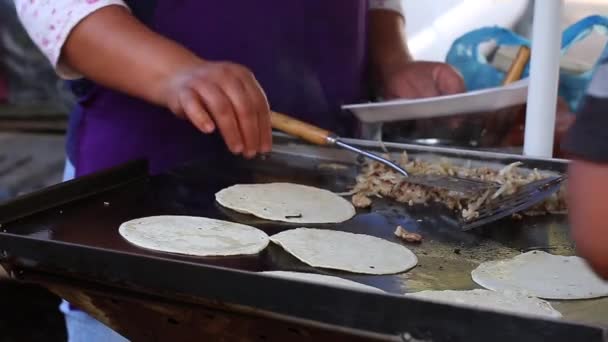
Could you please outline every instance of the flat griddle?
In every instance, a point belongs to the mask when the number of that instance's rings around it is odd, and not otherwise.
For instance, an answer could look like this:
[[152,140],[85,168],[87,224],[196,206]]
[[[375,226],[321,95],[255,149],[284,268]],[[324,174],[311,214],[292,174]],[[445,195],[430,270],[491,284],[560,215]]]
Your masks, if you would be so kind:
[[[202,258],[155,252],[135,247],[121,238],[117,231],[120,223],[134,218],[151,215],[196,215],[239,222],[256,226],[271,235],[300,225],[270,222],[224,209],[214,201],[214,193],[231,184],[251,182],[287,181],[316,186],[339,192],[349,190],[360,168],[360,162],[344,151],[301,144],[284,136],[275,136],[275,152],[265,158],[249,161],[226,157],[210,163],[192,163],[163,174],[152,176],[148,174],[146,163],[137,161],[106,171],[54,186],[17,199],[0,206],[0,249],[3,263],[17,277],[32,270],[90,281],[135,291],[152,291],[163,296],[191,296],[367,332],[398,336],[406,333],[438,341],[509,340],[603,341],[604,331],[598,312],[608,312],[603,302],[579,303],[554,304],[559,310],[575,312],[570,319],[558,321],[516,316],[430,303],[404,297],[403,293],[431,289],[474,289],[469,273],[480,262],[513,256],[525,249],[549,249],[553,253],[572,254],[573,246],[567,235],[566,217],[557,215],[529,218],[517,221],[506,219],[471,233],[460,231],[454,213],[439,205],[409,207],[383,200],[375,201],[371,210],[362,210],[350,221],[336,225],[307,225],[313,227],[369,234],[401,243],[393,234],[397,224],[422,234],[426,240],[420,245],[408,245],[419,257],[420,265],[406,274],[383,276],[363,276],[308,267],[273,244],[256,256]],[[405,149],[411,154],[421,158],[448,158],[455,162],[499,167],[516,160],[514,156],[489,153],[387,144],[388,152],[399,153]],[[312,272],[343,277],[383,289],[389,294],[374,294],[272,278],[254,272],[280,270]],[[555,160],[525,159],[526,166],[549,172],[564,172],[567,162]],[[381,147],[373,142],[349,141],[355,145],[378,151]]]

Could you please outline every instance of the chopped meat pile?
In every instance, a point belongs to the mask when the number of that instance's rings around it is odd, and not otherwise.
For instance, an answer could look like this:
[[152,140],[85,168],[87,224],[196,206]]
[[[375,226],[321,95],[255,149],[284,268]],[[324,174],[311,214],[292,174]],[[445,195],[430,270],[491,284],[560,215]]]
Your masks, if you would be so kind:
[[397,226],[397,227],[394,233],[396,236],[408,242],[414,242],[418,243],[422,242],[423,238],[420,234],[410,232],[405,229],[401,226]]
[[370,206],[372,202],[370,198],[361,193],[356,193],[358,194],[353,195],[352,200],[351,200],[353,205],[357,208],[366,208]]
[[[471,220],[479,216],[478,211],[485,203],[501,196],[513,194],[521,187],[531,182],[546,178],[538,170],[528,171],[520,169],[521,162],[514,163],[506,166],[501,170],[495,170],[487,167],[475,168],[454,165],[444,160],[436,163],[420,160],[409,160],[408,155],[404,152],[399,163],[403,167],[411,174],[415,175],[426,174],[459,176],[486,181],[491,181],[501,184],[500,189],[473,194],[468,194],[407,183],[400,174],[386,166],[377,162],[372,162],[366,165],[361,173],[357,178],[357,183],[353,191],[354,195],[352,201],[356,207],[368,206],[367,201],[371,197],[386,197],[411,206],[417,204],[426,204],[432,202],[442,203],[451,209],[458,211],[464,220]],[[542,203],[525,213],[529,215],[541,215],[549,213],[563,213],[567,209],[564,197],[564,186],[563,188]]]

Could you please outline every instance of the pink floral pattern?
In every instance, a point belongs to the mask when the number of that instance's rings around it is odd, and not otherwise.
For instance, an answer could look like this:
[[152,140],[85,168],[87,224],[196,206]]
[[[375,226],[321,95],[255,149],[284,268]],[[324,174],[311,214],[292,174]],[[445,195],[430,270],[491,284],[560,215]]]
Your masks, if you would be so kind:
[[[63,45],[72,29],[84,18],[98,9],[111,5],[128,6],[121,0],[13,0],[21,21],[32,39],[56,69],[59,75],[65,78],[71,79],[81,77],[77,73],[60,63],[60,56]],[[403,13],[401,0],[370,0],[370,9],[386,9]]]
[[65,66],[60,64],[59,58],[64,43],[72,29],[84,18],[95,11],[103,7],[112,5],[127,6],[122,0],[13,0],[20,19],[29,35],[38,47],[56,69],[59,75],[65,78],[71,79],[81,77],[77,73]]

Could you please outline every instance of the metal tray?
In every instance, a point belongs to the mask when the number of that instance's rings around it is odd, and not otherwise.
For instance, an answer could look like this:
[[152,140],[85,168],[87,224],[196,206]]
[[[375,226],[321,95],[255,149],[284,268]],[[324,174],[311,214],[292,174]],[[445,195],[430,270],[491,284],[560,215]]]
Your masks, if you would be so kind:
[[[551,247],[553,252],[572,254],[572,244],[568,239],[564,216],[533,217],[520,221],[504,220],[473,233],[465,233],[456,228],[452,213],[439,206],[406,207],[386,201],[376,201],[371,211],[362,211],[351,221],[337,225],[320,227],[363,233],[397,241],[392,233],[398,224],[425,235],[425,243],[410,248],[419,256],[420,265],[409,273],[387,276],[363,276],[310,268],[273,245],[258,255],[245,257],[195,258],[140,249],[124,241],[116,231],[121,222],[141,216],[165,214],[198,215],[247,223],[272,234],[295,226],[260,220],[223,209],[215,203],[213,193],[226,186],[241,182],[289,181],[343,191],[352,185],[359,168],[356,158],[343,151],[300,144],[284,136],[276,136],[275,152],[266,158],[247,162],[231,158],[204,164],[194,163],[165,174],[149,177],[145,163],[137,162],[61,184],[20,198],[0,206],[0,247],[3,263],[13,270],[13,274],[33,269],[135,290],[146,288],[166,296],[184,294],[254,308],[343,327],[396,336],[405,333],[436,340],[540,340],[569,341],[573,339],[592,341],[603,339],[604,328],[594,327],[598,322],[585,316],[597,308],[604,314],[606,305],[600,301],[587,302],[582,308],[577,303],[555,304],[562,312],[573,311],[569,318],[579,322],[543,320],[429,303],[403,297],[402,293],[427,289],[474,289],[469,273],[480,262],[514,255],[527,248]],[[314,272],[340,276],[384,289],[390,294],[374,294],[266,277],[254,272],[277,269]],[[501,154],[387,144],[387,150],[398,153],[405,149],[421,158],[449,158],[456,162],[499,166],[522,158]],[[524,158],[527,165],[551,172],[563,172],[567,163],[563,161]],[[362,141],[349,141],[364,148],[381,149],[378,144]],[[594,314],[589,316],[601,319],[607,316]]]

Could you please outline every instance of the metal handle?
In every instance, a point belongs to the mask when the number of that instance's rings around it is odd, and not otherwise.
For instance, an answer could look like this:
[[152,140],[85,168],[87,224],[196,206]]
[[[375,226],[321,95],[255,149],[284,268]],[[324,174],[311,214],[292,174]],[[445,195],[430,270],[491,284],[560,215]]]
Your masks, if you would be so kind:
[[335,145],[387,165],[396,170],[405,176],[409,176],[405,170],[395,163],[369,152],[362,150],[339,140],[337,136],[331,132],[315,126],[290,117],[284,114],[275,112],[271,112],[271,123],[273,128],[283,131],[283,132],[302,139],[311,143],[319,145]]
[[406,177],[410,177],[406,170],[395,163],[387,159],[381,157],[373,153],[366,151],[362,150],[351,145],[343,142],[336,138],[334,144],[340,147],[345,149],[359,154],[371,159],[387,165],[400,173]]

